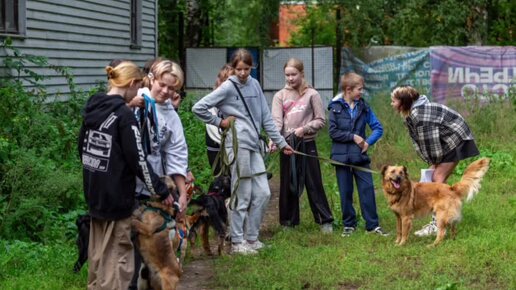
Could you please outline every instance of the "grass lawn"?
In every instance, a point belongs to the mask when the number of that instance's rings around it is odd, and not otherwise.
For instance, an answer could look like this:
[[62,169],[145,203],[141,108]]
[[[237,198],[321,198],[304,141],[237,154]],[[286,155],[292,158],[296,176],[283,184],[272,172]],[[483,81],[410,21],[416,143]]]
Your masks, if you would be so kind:
[[[269,246],[256,256],[227,256],[217,259],[213,288],[218,289],[516,289],[516,225],[516,169],[515,165],[516,147],[516,113],[513,102],[499,102],[484,108],[474,104],[463,104],[458,110],[468,108],[467,118],[481,150],[481,156],[492,158],[492,165],[484,179],[480,192],[474,200],[463,207],[463,221],[459,224],[457,237],[454,241],[447,237],[441,245],[432,249],[425,247],[433,241],[433,237],[419,238],[411,235],[407,246],[399,247],[394,245],[395,218],[388,208],[380,187],[379,174],[374,174],[377,193],[377,205],[381,226],[392,234],[388,237],[371,236],[365,233],[363,221],[360,217],[359,230],[349,238],[339,236],[342,229],[338,190],[333,166],[322,163],[323,179],[335,219],[334,234],[322,235],[317,225],[313,222],[305,193],[301,201],[301,225],[293,230],[284,230],[277,225],[262,239]],[[73,241],[37,243],[0,240],[0,289],[85,289],[87,273],[86,267],[78,274],[71,273],[77,255]],[[394,114],[388,105],[388,97],[376,99],[372,106],[385,128],[384,138],[369,151],[373,161],[372,168],[378,171],[384,164],[404,164],[414,180],[419,180],[419,169],[427,167],[416,155],[400,117]],[[184,128],[196,126],[198,131],[188,130],[196,133],[198,139],[194,143],[187,132],[187,139],[195,150],[200,150],[204,140],[203,125],[199,122],[188,122]],[[327,131],[322,131],[317,141],[320,155],[328,157],[331,144]],[[460,164],[448,182],[456,182],[471,159]],[[428,219],[415,221],[414,229],[420,228]],[[277,158],[273,158],[272,168],[277,172]],[[202,152],[192,152],[198,156],[206,154]],[[194,171],[198,165],[196,160],[193,164]]]

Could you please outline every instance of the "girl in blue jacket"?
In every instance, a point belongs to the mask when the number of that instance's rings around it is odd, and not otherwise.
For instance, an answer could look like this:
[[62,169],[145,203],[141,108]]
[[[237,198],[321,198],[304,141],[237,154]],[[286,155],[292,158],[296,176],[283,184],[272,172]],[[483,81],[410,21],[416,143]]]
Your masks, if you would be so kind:
[[[368,104],[361,97],[364,87],[364,79],[356,73],[347,73],[341,77],[342,97],[334,99],[329,105],[329,132],[332,142],[331,159],[342,163],[354,165],[370,169],[370,159],[367,153],[368,148],[376,143],[383,134],[383,127]],[[341,201],[342,215],[344,228],[342,236],[350,236],[356,229],[357,225],[356,214],[353,204],[353,176],[357,185],[362,215],[366,222],[366,231],[384,236],[388,235],[379,225],[379,221],[376,209],[375,195],[372,174],[366,171],[362,171],[348,166],[335,166]],[[366,138],[366,124],[371,128],[372,134]]]

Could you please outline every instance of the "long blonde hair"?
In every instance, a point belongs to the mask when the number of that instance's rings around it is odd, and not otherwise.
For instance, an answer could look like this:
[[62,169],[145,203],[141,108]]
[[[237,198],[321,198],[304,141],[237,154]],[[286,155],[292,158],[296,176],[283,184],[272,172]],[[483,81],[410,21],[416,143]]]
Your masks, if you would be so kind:
[[143,74],[138,66],[132,62],[128,61],[124,61],[114,67],[110,66],[106,66],[105,69],[107,73],[109,85],[109,89],[114,87],[123,88],[128,87],[132,81],[141,81],[143,78]]

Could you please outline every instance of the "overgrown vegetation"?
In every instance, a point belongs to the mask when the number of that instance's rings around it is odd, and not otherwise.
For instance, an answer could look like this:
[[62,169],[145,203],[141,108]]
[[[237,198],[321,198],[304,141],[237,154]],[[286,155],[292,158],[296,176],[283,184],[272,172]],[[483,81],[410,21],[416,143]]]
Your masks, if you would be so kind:
[[[73,84],[73,77],[68,73],[67,69],[50,65],[45,58],[23,54],[17,49],[11,46],[8,40],[3,45],[8,55],[3,62],[3,66],[10,76],[3,79],[0,89],[0,97],[3,101],[0,112],[0,235],[5,239],[15,239],[27,241],[48,242],[73,237],[75,216],[72,212],[79,210],[82,204],[82,186],[76,148],[76,142],[80,119],[80,113],[86,94],[76,91]],[[69,82],[72,93],[68,102],[49,102],[45,89],[41,84],[43,78],[28,68],[32,65],[51,67],[56,74],[66,78]],[[28,89],[23,87],[23,83],[30,83],[32,88]]]
[[[374,175],[377,194],[377,205],[381,225],[392,234],[388,237],[369,236],[365,232],[361,216],[357,233],[347,238],[340,237],[342,228],[338,190],[333,165],[322,164],[322,174],[326,192],[335,218],[335,234],[327,236],[321,235],[318,227],[314,222],[305,193],[302,198],[301,209],[301,225],[294,230],[284,231],[278,225],[264,242],[271,246],[255,257],[230,256],[216,261],[216,287],[222,289],[230,288],[249,289],[514,289],[516,285],[513,253],[516,249],[516,236],[514,222],[516,215],[515,175],[516,137],[516,121],[514,101],[516,94],[512,93],[507,100],[494,100],[490,103],[481,105],[474,101],[450,106],[464,114],[477,140],[482,156],[492,158],[491,168],[484,179],[480,193],[473,201],[463,206],[463,217],[456,240],[446,239],[442,245],[434,249],[427,249],[427,245],[433,242],[434,237],[420,238],[411,235],[408,245],[401,247],[395,246],[395,217],[388,207],[382,192],[379,173]],[[385,127],[384,136],[372,151],[373,169],[378,170],[385,164],[401,164],[407,166],[413,180],[419,180],[420,169],[428,167],[416,154],[400,116],[392,112],[389,95],[381,95],[371,101],[373,109]],[[331,143],[327,131],[322,131],[317,139],[320,156],[329,156]],[[460,163],[448,182],[452,183],[458,181],[465,168],[473,160],[468,160]],[[417,230],[430,219],[416,220],[413,229]],[[359,212],[358,197],[355,192],[355,207]]]
[[[481,192],[473,202],[464,205],[463,218],[456,240],[446,239],[442,246],[430,250],[425,247],[432,239],[411,237],[407,247],[395,247],[393,235],[387,238],[365,235],[362,221],[360,230],[350,238],[340,238],[341,223],[339,198],[333,166],[322,163],[323,179],[336,221],[334,235],[321,236],[318,226],[313,223],[308,203],[304,194],[301,205],[302,217],[300,226],[293,231],[284,231],[278,226],[261,238],[271,246],[255,257],[227,256],[215,261],[215,277],[213,288],[220,289],[437,289],[516,289],[514,258],[512,253],[516,252],[516,198],[514,194],[516,170],[514,157],[516,153],[516,94],[512,90],[507,99],[493,99],[488,105],[474,100],[451,106],[464,114],[474,133],[483,156],[492,157],[492,166],[482,184]],[[27,92],[16,72],[27,69],[25,64],[37,62],[44,64],[46,60],[23,55],[11,47],[13,53],[4,63],[14,74],[14,78],[1,80],[0,96],[4,102],[0,110],[0,266],[0,289],[83,289],[86,284],[87,268],[74,275],[71,268],[77,256],[74,241],[76,230],[74,222],[77,215],[85,210],[82,189],[81,167],[76,152],[76,140],[81,120],[80,111],[90,93],[76,92],[68,102],[46,102],[44,86]],[[402,164],[408,167],[413,179],[419,179],[419,169],[427,167],[416,155],[400,117],[390,108],[388,95],[380,95],[371,101],[372,106],[385,128],[384,137],[371,151],[374,169],[378,170],[383,164]],[[202,186],[206,186],[211,173],[207,164],[204,141],[205,126],[190,111],[194,98],[185,99],[180,112],[190,152],[190,166]],[[393,234],[395,227],[395,220],[381,193],[379,176],[375,175],[378,196],[377,203],[382,226]],[[318,137],[318,148],[322,156],[329,156],[331,142],[325,129]],[[460,164],[450,182],[457,181],[469,161]],[[277,154],[272,159],[272,168],[277,178]],[[418,220],[413,227],[420,227],[427,220]]]
[[306,16],[299,18],[297,22],[300,26],[299,30],[291,35],[290,46],[325,45],[357,48],[372,45],[390,45],[424,47],[439,45],[463,46],[468,45],[514,45],[516,41],[516,2],[509,0],[472,0],[468,1],[454,0],[435,1],[427,0],[363,0],[355,1],[333,0],[314,1],[244,0],[161,0],[159,4],[159,31],[160,53],[165,56],[183,61],[185,48],[190,47],[247,46],[258,47],[269,47],[277,44],[280,5],[306,4]]

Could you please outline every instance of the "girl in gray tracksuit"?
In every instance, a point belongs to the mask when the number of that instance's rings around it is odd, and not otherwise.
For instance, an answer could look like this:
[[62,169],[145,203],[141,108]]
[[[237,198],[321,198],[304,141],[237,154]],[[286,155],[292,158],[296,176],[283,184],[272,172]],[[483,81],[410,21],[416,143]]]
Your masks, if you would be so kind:
[[[270,191],[266,174],[266,170],[259,146],[259,137],[255,127],[259,130],[263,129],[275,144],[286,154],[292,154],[292,149],[278,131],[271,117],[270,111],[258,81],[250,76],[250,72],[252,65],[252,55],[246,50],[239,48],[232,57],[231,64],[236,73],[223,83],[215,90],[200,100],[193,106],[192,111],[205,123],[224,128],[228,128],[232,119],[234,121],[238,142],[238,150],[236,162],[231,166],[232,191],[237,197],[237,201],[231,214],[231,226],[232,252],[242,254],[255,254],[263,245],[258,239],[260,225],[270,197]],[[234,156],[232,134],[228,134],[226,142],[226,150],[230,161]],[[209,109],[216,106],[223,118],[212,114]],[[244,99],[240,97],[235,85],[237,85]],[[243,101],[245,101],[252,117],[248,113]],[[244,233],[244,220],[247,222]],[[238,188],[234,189],[238,183]]]

